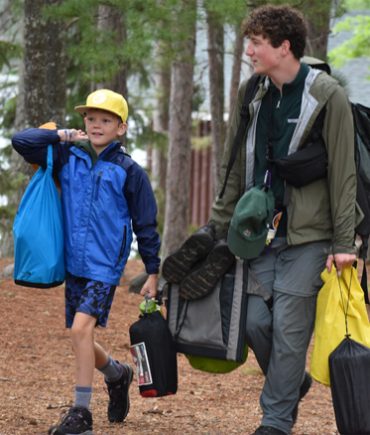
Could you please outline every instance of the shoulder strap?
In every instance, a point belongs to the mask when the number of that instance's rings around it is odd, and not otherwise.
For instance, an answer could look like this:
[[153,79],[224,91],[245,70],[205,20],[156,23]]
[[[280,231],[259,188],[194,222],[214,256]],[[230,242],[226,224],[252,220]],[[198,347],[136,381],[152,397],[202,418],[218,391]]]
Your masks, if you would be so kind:
[[322,138],[322,134],[323,128],[326,112],[326,105],[324,105],[316,118],[307,138],[306,139],[301,147],[305,147],[312,143],[314,143],[318,142]]
[[53,169],[53,146],[50,144],[47,149],[47,168],[51,173]]
[[228,178],[230,174],[232,168],[235,162],[238,150],[241,145],[245,132],[250,120],[249,107],[250,102],[252,101],[261,80],[261,75],[253,74],[249,80],[247,84],[243,102],[242,107],[240,113],[240,122],[234,140],[230,156],[226,170],[225,177],[222,188],[219,194],[219,196],[221,199],[225,191]]
[[363,268],[361,278],[361,286],[363,290],[365,303],[369,305],[370,303],[368,290],[367,275],[367,269],[366,258],[363,262]]

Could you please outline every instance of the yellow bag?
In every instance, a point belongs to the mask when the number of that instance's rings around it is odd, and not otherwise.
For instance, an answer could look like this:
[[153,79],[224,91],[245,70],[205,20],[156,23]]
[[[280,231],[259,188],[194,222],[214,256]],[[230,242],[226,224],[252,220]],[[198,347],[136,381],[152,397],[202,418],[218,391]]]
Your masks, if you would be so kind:
[[366,309],[364,298],[364,293],[359,282],[356,269],[347,267],[343,271],[338,279],[336,269],[333,267],[330,275],[326,268],[321,274],[321,278],[324,284],[319,292],[317,301],[313,348],[311,359],[311,375],[315,380],[330,387],[329,362],[329,355],[340,343],[346,335],[346,310],[347,312],[347,318],[348,332],[352,339],[370,348],[370,324]]

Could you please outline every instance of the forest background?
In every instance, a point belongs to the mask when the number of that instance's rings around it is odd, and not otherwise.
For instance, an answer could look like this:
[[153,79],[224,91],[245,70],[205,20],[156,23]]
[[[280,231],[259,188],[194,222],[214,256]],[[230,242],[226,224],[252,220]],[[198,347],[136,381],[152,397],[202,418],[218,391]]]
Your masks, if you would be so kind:
[[[242,21],[253,8],[267,2],[256,0],[107,0],[0,0],[0,131],[5,140],[0,152],[0,258],[13,256],[12,225],[19,201],[32,174],[32,169],[10,147],[10,137],[16,131],[29,126],[37,126],[52,119],[61,127],[82,127],[82,120],[73,110],[74,106],[84,101],[88,93],[98,88],[107,87],[126,95],[129,106],[129,133],[124,144],[130,154],[138,148],[144,150],[149,158],[147,168],[157,197],[163,257],[178,247],[192,230],[189,219],[190,156],[192,147],[211,146],[213,197],[217,188],[224,140],[227,133],[227,117],[230,102],[234,101],[241,80],[251,73],[244,51],[244,38],[240,31]],[[351,16],[336,26],[333,31],[351,30],[350,37],[330,52],[329,60],[333,66],[342,65],[354,58],[370,57],[370,16],[363,13],[370,10],[370,0],[271,0],[275,4],[288,3],[304,11],[310,27],[306,54],[328,60],[328,40],[333,19],[351,11]],[[209,136],[198,138],[193,135],[201,112],[205,110],[211,121],[211,131]],[[205,51],[199,59],[196,48],[199,29],[203,30],[207,41]],[[226,57],[231,59],[230,81],[225,80]],[[201,79],[207,75],[208,81]]]

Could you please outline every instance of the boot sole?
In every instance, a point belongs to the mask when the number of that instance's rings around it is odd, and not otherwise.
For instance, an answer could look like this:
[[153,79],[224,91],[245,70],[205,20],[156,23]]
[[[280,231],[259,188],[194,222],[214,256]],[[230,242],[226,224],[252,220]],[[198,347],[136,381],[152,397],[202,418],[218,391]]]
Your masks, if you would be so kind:
[[204,297],[211,293],[215,287],[217,283],[235,262],[235,258],[226,245],[213,249],[203,264],[180,283],[179,295],[184,299],[189,300],[199,299]]
[[174,253],[170,255],[164,260],[162,268],[162,274],[166,281],[177,284],[181,282],[191,270],[194,264],[205,257],[211,250],[214,245],[214,241],[210,235],[206,233],[195,234],[187,239],[181,247]]
[[[73,434],[62,432],[60,432],[56,426],[55,428],[53,428],[49,429],[48,434],[49,435],[75,435],[77,434]],[[94,435],[93,431],[89,430],[81,433],[78,435]]]

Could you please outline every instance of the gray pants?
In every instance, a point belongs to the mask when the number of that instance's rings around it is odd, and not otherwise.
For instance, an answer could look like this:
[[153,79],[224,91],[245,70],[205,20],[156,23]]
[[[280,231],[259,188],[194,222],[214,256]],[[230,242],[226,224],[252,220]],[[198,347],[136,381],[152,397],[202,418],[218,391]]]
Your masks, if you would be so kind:
[[[261,368],[266,377],[260,400],[263,413],[262,425],[272,426],[290,435],[292,426],[292,412],[299,398],[299,389],[304,378],[306,355],[313,329],[314,324],[317,292],[322,285],[320,274],[324,269],[330,242],[315,242],[303,245],[288,247],[284,239],[275,241],[272,248],[249,264],[249,273],[253,276],[254,288],[248,287],[248,306],[246,330],[248,346],[252,349]],[[266,293],[272,296],[272,309],[265,303]],[[259,291],[265,298],[258,295]]]

